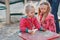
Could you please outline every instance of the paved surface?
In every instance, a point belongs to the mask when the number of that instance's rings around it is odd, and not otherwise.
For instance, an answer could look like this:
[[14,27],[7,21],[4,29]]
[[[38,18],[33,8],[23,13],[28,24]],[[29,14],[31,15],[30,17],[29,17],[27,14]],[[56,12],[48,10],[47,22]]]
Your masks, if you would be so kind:
[[[22,39],[18,36],[19,26],[18,28],[19,24],[20,23],[15,23],[17,24],[5,25],[4,24],[5,27],[0,28],[0,40],[20,40]],[[56,40],[60,40],[60,38],[58,39]]]
[[0,40],[20,40],[19,36],[18,38],[18,33],[19,27],[18,26],[19,24],[17,22],[16,24],[6,25],[3,26],[5,27],[0,28]]

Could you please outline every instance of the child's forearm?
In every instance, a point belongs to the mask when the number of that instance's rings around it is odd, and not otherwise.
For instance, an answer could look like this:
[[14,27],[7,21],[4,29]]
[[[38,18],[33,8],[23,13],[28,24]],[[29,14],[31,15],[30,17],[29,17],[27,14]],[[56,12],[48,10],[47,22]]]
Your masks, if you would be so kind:
[[35,32],[39,29],[34,29],[31,31]]

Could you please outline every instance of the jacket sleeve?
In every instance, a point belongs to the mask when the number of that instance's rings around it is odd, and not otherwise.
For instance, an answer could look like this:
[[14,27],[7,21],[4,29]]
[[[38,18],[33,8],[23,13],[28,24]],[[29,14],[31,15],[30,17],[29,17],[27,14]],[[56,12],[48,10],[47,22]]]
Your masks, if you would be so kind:
[[50,20],[49,21],[49,25],[50,25],[49,29],[54,32],[56,32],[56,27],[55,23],[54,16],[51,16]]
[[40,24],[37,19],[36,17],[34,20],[34,22],[35,28],[40,29]]
[[26,26],[26,25],[25,21],[26,23],[25,18],[21,18],[20,22],[20,26],[18,27],[20,27],[20,31],[23,32],[28,32],[28,30]]
[[54,18],[54,16],[49,16],[47,20],[46,19],[45,23],[42,24],[45,28],[53,32],[56,32],[56,28]]
[[44,29],[41,25],[35,17],[35,19],[34,24],[36,29],[40,30],[41,31],[45,30]]

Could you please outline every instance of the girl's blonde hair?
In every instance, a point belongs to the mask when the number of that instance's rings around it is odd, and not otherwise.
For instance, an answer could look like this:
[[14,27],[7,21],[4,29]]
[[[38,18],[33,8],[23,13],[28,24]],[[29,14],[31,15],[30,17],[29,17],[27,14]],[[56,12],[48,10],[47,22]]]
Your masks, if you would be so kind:
[[31,3],[27,3],[25,6],[25,12],[28,13],[31,9],[32,8],[36,9],[35,8],[35,6]]
[[[48,6],[46,12],[46,16],[50,11],[51,13],[51,8],[50,3],[46,1],[47,2],[41,2],[39,5],[40,8],[41,5],[47,5]],[[39,7],[38,9],[38,14],[39,16],[41,12],[40,9]]]

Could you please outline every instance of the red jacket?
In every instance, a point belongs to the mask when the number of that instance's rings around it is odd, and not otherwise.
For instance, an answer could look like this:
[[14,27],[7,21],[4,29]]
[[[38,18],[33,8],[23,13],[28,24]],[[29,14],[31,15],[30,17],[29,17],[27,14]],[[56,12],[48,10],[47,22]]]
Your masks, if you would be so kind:
[[[44,27],[44,28],[53,32],[56,32],[56,28],[54,19],[54,15],[50,14],[49,13],[45,20],[43,24],[40,25]],[[41,22],[42,18],[42,15],[40,15],[40,23],[43,23]]]
[[33,28],[33,27],[37,29],[40,29],[40,24],[38,22],[36,17],[31,18],[23,17],[22,17],[20,21],[20,31],[25,32],[26,32],[26,29],[32,30]]

